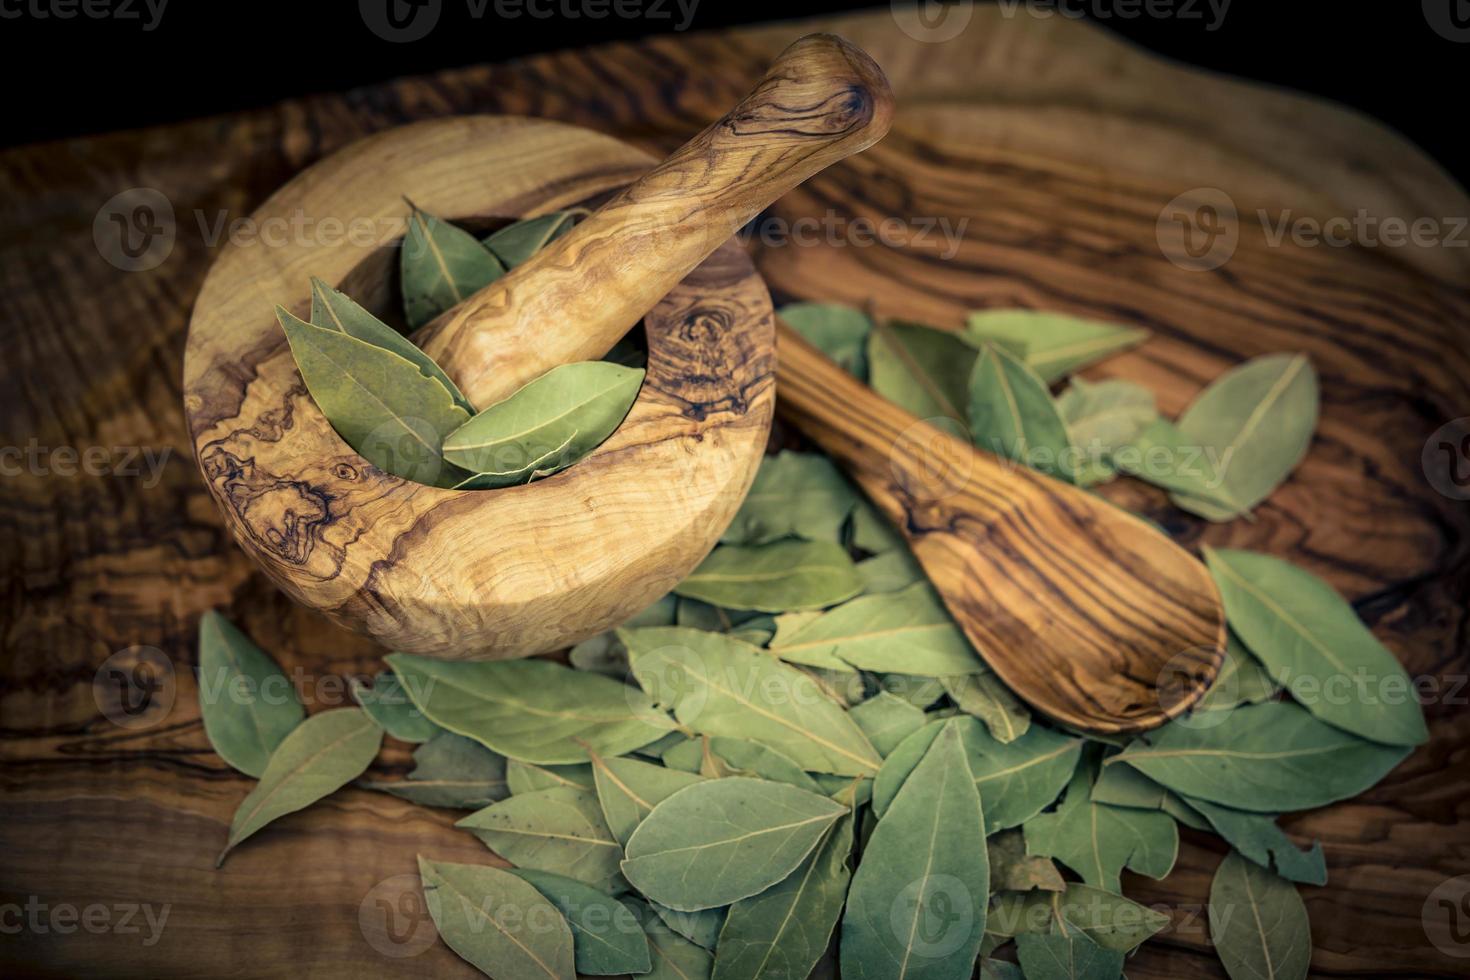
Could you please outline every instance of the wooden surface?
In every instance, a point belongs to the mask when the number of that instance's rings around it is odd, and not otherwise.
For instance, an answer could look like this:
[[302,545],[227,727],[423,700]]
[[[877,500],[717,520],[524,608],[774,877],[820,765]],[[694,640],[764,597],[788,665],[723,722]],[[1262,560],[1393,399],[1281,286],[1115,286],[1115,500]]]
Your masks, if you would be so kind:
[[[647,155],[603,135],[552,123],[495,115],[426,121],[359,141],[294,179],[251,217],[263,225],[299,214],[368,222],[382,234],[326,247],[309,237],[285,247],[228,247],[213,266],[196,302],[184,362],[184,410],[199,467],[235,538],[272,580],[299,601],[393,649],[454,658],[498,658],[550,652],[611,628],[662,596],[705,557],[740,504],[758,468],[773,414],[774,328],[768,292],[738,244],[729,242],[658,300],[647,316],[648,375],[618,431],[577,465],[537,483],[490,492],[441,489],[385,474],[356,454],[335,432],[307,392],[272,310],[277,303],[308,317],[313,274],[388,315],[399,306],[389,287],[409,198],[436,215],[486,222],[578,205],[618,189],[651,164]],[[510,275],[533,292],[548,266],[533,260]]]
[[1084,731],[1111,735],[1153,729],[1191,708],[1216,679],[1224,653],[1226,626],[1219,592],[1204,564],[1161,532],[1090,491],[1006,462],[886,401],[783,323],[778,334],[778,384],[782,415],[836,460],[904,537],[955,620],[1003,681],[1018,695],[1052,719]]
[[[875,303],[880,312],[954,326],[970,307],[1028,305],[1138,323],[1156,332],[1150,343],[1091,372],[1143,382],[1173,414],[1218,372],[1255,353],[1303,349],[1322,375],[1323,422],[1304,466],[1251,520],[1211,526],[1170,508],[1162,494],[1127,480],[1105,488],[1109,498],[1149,512],[1183,542],[1260,548],[1298,562],[1339,586],[1411,672],[1448,682],[1428,711],[1432,740],[1363,798],[1287,820],[1293,835],[1324,841],[1331,882],[1306,890],[1319,977],[1456,977],[1466,968],[1428,943],[1421,914],[1431,889],[1470,870],[1470,713],[1465,710],[1470,604],[1470,513],[1428,485],[1419,458],[1430,432],[1467,414],[1470,258],[1464,249],[1271,247],[1256,216],[1465,216],[1468,201],[1431,163],[1380,126],[1339,108],[1164,65],[1068,19],[1007,18],[978,7],[968,29],[943,45],[914,41],[883,11],[848,20],[610,46],[293,102],[237,117],[6,152],[0,159],[0,305],[7,343],[0,403],[7,446],[141,446],[171,453],[159,477],[6,475],[0,509],[4,662],[0,701],[0,902],[171,905],[160,940],[145,947],[143,933],[31,930],[0,936],[0,967],[8,975],[466,976],[470,971],[445,947],[415,943],[413,905],[386,919],[410,888],[416,852],[447,860],[482,860],[482,845],[449,827],[453,817],[355,789],[281,821],[212,871],[231,813],[252,785],[209,752],[196,711],[194,630],[201,610],[219,606],[293,671],[313,711],[347,701],[338,676],[376,671],[381,651],[289,601],[232,545],[192,461],[180,406],[183,338],[190,307],[215,254],[196,218],[243,217],[304,166],[360,136],[411,120],[486,111],[528,114],[591,126],[665,153],[726,111],[790,40],[815,27],[836,30],[870,52],[892,79],[900,108],[884,142],[786,196],[771,215],[967,220],[963,242],[946,260],[941,239],[898,246],[755,244],[756,262],[778,296]],[[1130,895],[1175,908],[1173,928],[1127,964],[1131,980],[1224,976],[1210,953],[1202,908],[1222,846],[1190,832],[1166,882],[1124,877]],[[1178,194],[1203,186],[1225,190],[1245,217],[1234,257],[1214,272],[1188,272],[1165,259],[1156,240],[1157,215]],[[172,202],[179,234],[168,259],[151,271],[120,273],[93,246],[93,216],[112,195],[135,186],[158,187]],[[91,682],[110,655],[133,644],[155,646],[176,670],[154,699],[157,724],[130,730],[101,713]],[[394,745],[376,770],[402,769],[407,755]]]

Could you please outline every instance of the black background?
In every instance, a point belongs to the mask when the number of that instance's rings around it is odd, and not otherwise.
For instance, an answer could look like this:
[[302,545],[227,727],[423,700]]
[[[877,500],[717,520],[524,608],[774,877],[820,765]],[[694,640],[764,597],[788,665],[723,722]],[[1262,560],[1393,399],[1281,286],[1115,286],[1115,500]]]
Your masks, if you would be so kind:
[[[263,105],[294,95],[343,89],[401,75],[673,30],[680,16],[673,0],[664,0],[669,19],[590,19],[470,17],[466,0],[444,0],[439,25],[423,41],[388,43],[366,29],[356,0],[169,0],[154,31],[143,31],[144,0],[0,0],[0,77],[5,95],[0,144],[10,145],[146,125]],[[1207,30],[1208,8],[1199,0],[1202,19],[1118,16],[1127,0],[1063,0],[1070,10],[1115,12],[1097,23],[1167,58],[1320,95],[1354,106],[1394,127],[1433,156],[1463,184],[1470,183],[1470,162],[1463,151],[1470,44],[1448,41],[1430,28],[1422,3],[1458,4],[1470,16],[1468,0],[1378,0],[1346,3],[1303,0],[1232,0],[1218,29]],[[696,30],[888,4],[849,0],[789,0],[778,5],[722,0],[699,0],[691,27]],[[30,9],[60,2],[129,4],[140,19],[37,18]]]

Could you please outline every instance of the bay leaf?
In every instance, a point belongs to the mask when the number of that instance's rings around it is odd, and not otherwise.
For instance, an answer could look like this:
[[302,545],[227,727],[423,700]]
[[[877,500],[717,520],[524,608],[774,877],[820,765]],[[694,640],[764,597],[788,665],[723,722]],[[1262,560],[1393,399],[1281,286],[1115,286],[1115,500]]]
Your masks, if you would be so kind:
[[622,865],[623,875],[645,896],[674,910],[691,911],[723,906],[761,892],[790,874],[846,809],[823,796],[781,783],[742,777],[700,781],[677,791],[656,806],[630,836]]
[[833,670],[854,669],[936,677],[987,670],[928,582],[919,582],[898,592],[863,596],[844,603],[810,620],[790,621],[778,616],[770,650],[784,660]]
[[1114,807],[1093,801],[1090,791],[1097,767],[1095,761],[1078,766],[1060,807],[1055,812],[1038,814],[1026,821],[1024,828],[1027,853],[1058,859],[1079,875],[1086,883],[1110,892],[1121,891],[1121,872],[1125,867],[1155,879],[1166,877],[1178,855],[1178,832],[1174,820],[1162,812]]
[[443,728],[464,735],[507,757],[542,765],[587,762],[587,747],[609,755],[619,755],[663,737],[673,726],[669,719],[635,688],[596,674],[574,670],[544,659],[490,662],[446,661],[404,654],[390,654],[387,659],[418,708]]
[[710,751],[735,770],[764,779],[785,783],[813,792],[823,792],[818,783],[793,760],[771,747],[752,740],[725,736],[715,736],[704,740]]
[[265,772],[274,749],[304,720],[305,713],[293,685],[274,660],[217,611],[205,611],[199,622],[199,699],[202,722],[211,746],[224,761],[240,772],[258,778]]
[[1180,824],[1201,831],[1208,832],[1213,829],[1207,820],[1192,806],[1185,802],[1183,798],[1170,791],[1166,791],[1162,806],[1163,811],[1173,817]]
[[1071,441],[1084,461],[1078,472],[1082,485],[1091,485],[1112,478],[1117,471],[1109,458],[1113,451],[1136,440],[1159,416],[1153,392],[1139,385],[1117,378],[1093,383],[1077,376],[1056,400],[1057,407],[1067,427]]
[[[1218,463],[1224,483],[1208,500],[1177,493],[1172,498],[1177,506],[1215,522],[1248,513],[1288,477],[1305,455],[1317,424],[1319,401],[1317,375],[1303,354],[1275,354],[1257,357],[1215,379],[1180,416],[1176,426],[1184,442],[1205,448]],[[1217,500],[1229,501],[1224,507]]]
[[945,428],[953,434],[967,433],[968,381],[979,350],[961,334],[912,323],[889,321],[876,323],[868,338],[867,349],[870,385],[878,394],[923,420],[946,419]]
[[926,722],[925,714],[921,709],[894,695],[883,691],[873,697],[853,707],[850,714],[867,736],[870,742],[882,756],[887,756],[909,735],[921,728]]
[[480,809],[508,796],[509,790],[506,774],[506,760],[473,740],[447,731],[441,731],[413,752],[415,767],[403,781],[366,783],[364,787],[387,792],[420,805],[464,809]]
[[856,492],[829,459],[819,454],[799,453],[787,450],[764,460],[739,510],[720,540],[724,544],[760,545],[788,537],[817,541],[839,542],[844,525],[856,501]]
[[1078,883],[1069,883],[1061,895],[1041,891],[1000,893],[995,896],[987,922],[987,931],[1004,938],[1028,934],[1081,932],[1103,948],[1128,953],[1170,924],[1169,916],[1120,895]]
[[512,796],[461,819],[454,826],[470,831],[490,849],[516,866],[560,874],[606,891],[617,891],[622,882],[618,866],[623,852],[605,822],[595,794],[576,788],[557,787]]
[[991,873],[991,892],[1038,890],[1052,892],[1064,892],[1068,886],[1055,865],[1049,858],[1027,854],[1023,831],[1017,827],[991,834],[987,841],[987,852]]
[[274,750],[257,786],[245,797],[233,816],[227,842],[216,862],[218,868],[232,849],[277,818],[302,809],[328,795],[355,779],[370,765],[381,744],[382,732],[361,709],[341,709],[317,713],[294,728]]
[[424,743],[443,730],[432,722],[415,706],[392,672],[380,672],[371,687],[364,686],[354,678],[350,680],[353,697],[362,708],[386,733],[399,740],[414,743]]
[[574,442],[578,437],[576,432],[569,432],[562,443],[547,448],[528,459],[518,448],[505,449],[498,460],[490,460],[490,465],[503,465],[507,468],[471,474],[453,485],[452,490],[485,490],[523,484],[551,475],[576,461],[571,449]]
[[651,901],[649,905],[660,919],[674,932],[704,949],[714,952],[727,912],[727,907],[705,909],[694,912],[681,912]]
[[861,978],[910,978],[969,977],[978,954],[986,920],[990,878],[985,847],[979,846],[986,836],[980,797],[969,774],[959,728],[951,723],[943,728],[874,829],[851,881],[842,927],[840,957],[843,975]]
[[775,613],[832,606],[860,593],[863,583],[846,551],[840,545],[829,542],[783,540],[755,547],[719,546],[695,570],[673,589],[676,594],[730,609],[753,610]]
[[428,909],[440,936],[460,956],[488,976],[518,980],[545,978],[552,980],[576,980],[573,933],[559,910],[531,884],[508,870],[488,866],[433,862],[419,856],[418,861]]
[[613,897],[578,880],[554,873],[529,869],[510,869],[511,873],[530,884],[561,913],[570,929],[574,945],[576,974],[581,975],[610,975],[647,973],[652,967],[648,941],[637,918],[630,909]]
[[689,773],[702,775],[707,751],[707,737],[695,737],[670,746],[660,757],[665,767]]
[[853,547],[872,555],[881,555],[900,546],[906,546],[902,535],[867,501],[859,496],[850,517],[849,542]]
[[625,847],[631,834],[656,805],[680,789],[702,780],[702,776],[628,758],[606,758],[594,754],[592,764],[597,797],[606,822],[618,842]]
[[[1175,503],[1186,498],[1200,506],[1209,508],[1212,513],[1238,514],[1243,509],[1228,496],[1229,491],[1224,485],[1226,470],[1222,460],[1208,454],[1207,448],[1192,442],[1169,420],[1158,418],[1142,430],[1132,441],[1115,449],[1109,456],[1109,463],[1118,470],[1172,492]],[[1191,512],[1200,513],[1198,507],[1190,507]]]
[[1148,331],[1056,313],[1022,309],[972,311],[967,320],[966,334],[978,342],[994,342],[1022,359],[1049,384],[1085,367],[1143,342],[1149,335]]
[[1214,683],[1197,705],[1196,710],[1219,710],[1232,708],[1244,704],[1260,703],[1274,698],[1281,690],[1261,661],[1248,651],[1235,632],[1231,629],[1227,635],[1225,655]]
[[924,573],[905,545],[858,562],[856,567],[864,583],[864,592],[868,594],[890,593],[899,591],[925,579]]
[[496,474],[505,486],[564,469],[599,445],[617,428],[633,405],[643,381],[645,371],[601,361],[587,361],[560,365],[533,380],[503,400],[488,407],[444,437],[443,450],[446,459],[475,474]]
[[[1024,823],[1055,801],[1074,773],[1082,748],[1081,740],[1068,737],[1038,725],[1013,742],[1003,744],[971,718],[957,718],[950,721],[961,734],[969,767],[984,805],[986,825],[991,833]],[[872,806],[881,818],[944,722],[932,722],[908,737],[887,757],[875,781]]]
[[952,675],[941,678],[946,692],[960,710],[982,721],[996,740],[1003,743],[1012,742],[1026,734],[1031,729],[1031,715],[1029,710],[993,672]]
[[1211,884],[1209,904],[1210,934],[1218,955],[1232,980],[1303,980],[1308,974],[1312,948],[1308,914],[1296,888],[1289,882],[1232,852],[1221,864]]
[[842,305],[810,302],[799,302],[781,307],[776,313],[780,319],[850,373],[865,381],[868,376],[866,348],[872,324],[868,316],[858,309]]
[[1410,749],[1365,741],[1323,723],[1299,706],[1286,701],[1236,707],[1220,723],[1201,729],[1171,722],[1144,739],[1135,740],[1123,753],[1106,761],[1105,765],[1128,764],[1176,792],[1242,810],[1275,813],[1312,808],[1357,795],[1377,782],[1409,754]]
[[1325,860],[1320,842],[1314,842],[1310,850],[1302,851],[1277,826],[1274,816],[1235,810],[1200,799],[1187,799],[1188,805],[1207,819],[1213,830],[1243,856],[1264,868],[1275,870],[1277,874],[1289,880],[1320,886],[1326,883],[1327,875]]
[[1019,966],[1008,961],[985,958],[981,962],[977,980],[1026,980]]
[[311,325],[344,333],[374,346],[386,349],[415,364],[423,375],[439,382],[461,408],[473,415],[474,409],[455,384],[433,359],[411,341],[359,305],[345,294],[331,287],[319,278],[313,277],[311,281],[312,290]]
[[593,773],[590,764],[537,765],[512,759],[507,762],[507,778],[510,791],[513,795],[557,787],[564,787],[591,791],[594,787]]
[[762,650],[729,637],[679,627],[620,630],[638,683],[659,703],[673,706],[679,722],[705,735],[743,737],[771,746],[808,771],[854,776],[875,773],[882,760],[847,712],[823,693],[811,677],[774,659]]
[[651,972],[640,975],[642,980],[710,980],[713,958],[710,952],[673,931],[657,916],[650,906],[642,902],[628,902],[638,916],[648,938],[653,963]]
[[1094,802],[1119,807],[1154,810],[1161,809],[1168,790],[1136,769],[1125,765],[1102,766],[1091,790],[1091,797]]
[[443,459],[442,440],[471,417],[438,381],[423,374],[417,365],[397,354],[341,332],[311,325],[278,306],[276,312],[308,390],[328,421],[349,446],[380,469],[403,478],[441,487],[460,482],[466,475]]
[[512,269],[527,260],[537,251],[572,229],[577,217],[589,213],[584,209],[576,209],[555,211],[544,215],[518,221],[494,232],[483,239],[482,245],[492,252],[506,270]]
[[[610,630],[579,643],[571,649],[567,658],[576,669],[601,673],[622,681],[630,677],[626,649],[617,638],[615,630]],[[629,628],[644,626],[661,626],[674,625],[678,598],[669,593],[630,618],[622,625]]]
[[412,205],[407,232],[400,251],[400,281],[406,319],[410,329],[417,329],[501,276],[506,270],[493,253],[471,234]]
[[1118,980],[1123,968],[1124,954],[1099,946],[1083,933],[1048,933],[1044,934],[1024,934],[1017,937],[1017,951],[1022,973],[1029,980]]
[[1067,426],[1045,382],[1018,357],[995,345],[986,345],[974,367],[968,382],[968,407],[970,431],[975,444],[999,456],[1009,458],[1038,471],[1072,482],[1078,482],[1077,455],[1073,451]]
[[827,948],[842,909],[850,876],[848,862],[853,846],[853,815],[842,816],[813,852],[788,877],[758,894],[732,904],[719,936],[713,972],[714,980],[757,980],[808,977]]
[[1212,549],[1206,546],[1203,555],[1222,596],[1230,626],[1266,667],[1273,679],[1289,689],[1296,701],[1321,720],[1364,738],[1392,745],[1419,745],[1429,737],[1413,682],[1393,654],[1362,623],[1351,606],[1324,580],[1271,555],[1236,549]]
[[888,672],[878,676],[878,688],[901,698],[918,707],[926,709],[930,708],[946,694],[941,678],[917,676],[902,673]]

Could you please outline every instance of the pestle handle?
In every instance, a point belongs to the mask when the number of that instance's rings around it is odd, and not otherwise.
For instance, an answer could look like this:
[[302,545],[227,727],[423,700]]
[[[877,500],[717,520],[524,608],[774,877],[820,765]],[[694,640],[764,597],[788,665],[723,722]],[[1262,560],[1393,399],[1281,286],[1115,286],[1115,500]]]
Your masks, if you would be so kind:
[[487,407],[558,364],[601,357],[670,290],[727,238],[791,188],[828,166],[873,144],[887,132],[893,111],[893,94],[881,70],[864,52],[835,35],[812,34],[788,46],[749,95],[718,122],[714,123],[564,236],[423,329],[415,339],[437,360],[475,406]]

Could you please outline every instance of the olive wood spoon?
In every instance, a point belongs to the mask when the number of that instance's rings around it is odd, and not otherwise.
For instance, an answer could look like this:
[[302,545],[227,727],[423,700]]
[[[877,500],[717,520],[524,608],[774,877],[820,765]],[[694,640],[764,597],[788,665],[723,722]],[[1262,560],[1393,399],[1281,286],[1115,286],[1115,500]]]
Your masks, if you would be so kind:
[[1091,733],[1128,733],[1152,729],[1190,708],[1214,681],[1223,658],[1226,624],[1219,594],[1205,566],[1153,526],[1094,494],[992,455],[921,420],[873,392],[778,320],[777,410],[844,466],[872,501],[903,533],[924,571],[963,631],[999,676],[1021,698],[1058,722]]

